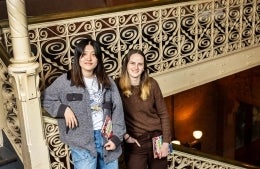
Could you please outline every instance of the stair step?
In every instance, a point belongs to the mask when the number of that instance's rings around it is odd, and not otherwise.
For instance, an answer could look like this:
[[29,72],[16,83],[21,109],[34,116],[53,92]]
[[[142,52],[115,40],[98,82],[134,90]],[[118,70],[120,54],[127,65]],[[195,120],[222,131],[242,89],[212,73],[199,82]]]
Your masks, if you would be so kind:
[[15,154],[5,147],[0,147],[0,166],[6,165],[17,160],[17,158]]

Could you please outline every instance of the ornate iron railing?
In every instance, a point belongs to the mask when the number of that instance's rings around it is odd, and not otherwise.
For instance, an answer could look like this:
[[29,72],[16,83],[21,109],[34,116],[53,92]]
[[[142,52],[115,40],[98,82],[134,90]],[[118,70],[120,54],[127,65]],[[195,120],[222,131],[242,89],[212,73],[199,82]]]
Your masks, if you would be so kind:
[[67,145],[66,145],[60,141],[59,137],[59,133],[57,123],[53,118],[45,117],[45,125],[44,123],[46,139],[49,145],[49,149],[50,157],[52,162],[51,167],[55,169],[68,169],[73,168],[71,164],[70,152]]
[[1,56],[0,65],[0,98],[1,102],[0,107],[0,129],[5,131],[6,134],[11,143],[12,143],[13,147],[16,151],[18,156],[21,157],[21,135],[18,114],[22,110],[18,110],[16,99],[17,97],[17,92],[15,87],[15,83],[13,82],[13,78],[10,78],[7,71],[7,66],[11,63],[8,59],[8,55],[4,50],[1,44],[0,46],[0,52]]
[[[259,45],[260,37],[260,4],[259,0],[206,0],[204,1],[193,1],[176,4],[170,4],[159,6],[132,10],[103,14],[70,19],[29,25],[29,33],[31,46],[33,54],[42,65],[41,80],[41,90],[46,85],[50,84],[58,75],[70,69],[73,56],[73,49],[75,44],[80,38],[84,38],[90,36],[97,40],[101,43],[105,61],[105,66],[109,74],[114,77],[118,75],[120,71],[121,60],[131,48],[141,48],[146,54],[148,61],[148,66],[150,74],[159,74],[217,58],[225,55]],[[3,29],[3,35],[6,48],[11,55],[12,52],[12,46],[9,29]]]
[[13,82],[14,79],[10,77],[9,76],[7,72],[7,67],[1,59],[0,64],[1,69],[0,72],[0,93],[1,93],[0,97],[1,101],[0,112],[0,120],[1,124],[0,129],[3,129],[16,152],[19,157],[21,158],[21,135],[18,114],[22,111],[18,109],[17,102],[17,93],[14,81]]
[[168,156],[168,168],[171,169],[184,169],[182,168],[189,169],[255,169],[260,168],[260,167],[255,166],[248,164],[228,159],[225,159],[218,156],[206,154],[201,152],[194,149],[188,148],[186,147],[173,144],[173,149],[174,149],[172,154]]

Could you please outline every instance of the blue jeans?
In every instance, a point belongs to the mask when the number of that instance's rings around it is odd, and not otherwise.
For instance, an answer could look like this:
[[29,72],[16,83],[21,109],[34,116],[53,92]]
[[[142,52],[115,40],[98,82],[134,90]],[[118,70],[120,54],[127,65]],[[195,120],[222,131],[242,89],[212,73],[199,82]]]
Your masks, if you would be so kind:
[[74,169],[118,169],[118,160],[115,160],[106,164],[104,161],[103,156],[103,139],[100,130],[95,130],[94,133],[95,142],[97,154],[97,157],[92,157],[88,150],[76,147],[70,147],[71,152],[72,160],[74,164]]

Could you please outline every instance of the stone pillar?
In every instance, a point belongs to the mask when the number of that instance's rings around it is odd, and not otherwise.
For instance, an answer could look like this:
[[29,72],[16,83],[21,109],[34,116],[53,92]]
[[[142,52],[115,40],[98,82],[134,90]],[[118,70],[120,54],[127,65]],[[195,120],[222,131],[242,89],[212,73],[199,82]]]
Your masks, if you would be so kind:
[[12,44],[13,50],[13,58],[11,59],[11,63],[8,68],[8,72],[14,79],[14,83],[16,84],[17,96],[18,116],[20,125],[22,144],[21,150],[22,157],[21,161],[22,161],[25,169],[46,169],[50,168],[49,153],[44,134],[42,114],[40,101],[39,80],[39,64],[31,54],[31,50],[29,41],[27,19],[24,0],[6,0],[9,22],[11,33]]

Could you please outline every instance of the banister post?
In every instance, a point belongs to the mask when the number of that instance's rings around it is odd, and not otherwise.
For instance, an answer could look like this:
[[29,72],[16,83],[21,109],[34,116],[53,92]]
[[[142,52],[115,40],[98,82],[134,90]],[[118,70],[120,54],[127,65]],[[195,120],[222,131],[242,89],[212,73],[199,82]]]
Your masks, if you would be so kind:
[[50,168],[50,164],[49,153],[47,145],[44,134],[42,114],[40,101],[39,80],[39,71],[40,67],[38,62],[36,62],[34,57],[32,57],[28,34],[28,28],[25,4],[24,0],[6,0],[9,22],[11,33],[12,44],[13,50],[13,58],[11,59],[11,63],[8,67],[8,73],[13,77],[16,89],[17,97],[18,115],[20,126],[22,144],[21,148],[22,160],[25,169],[46,169]]

